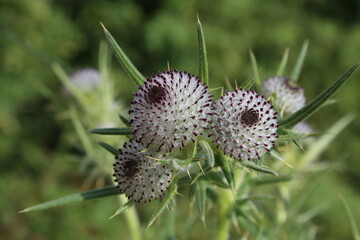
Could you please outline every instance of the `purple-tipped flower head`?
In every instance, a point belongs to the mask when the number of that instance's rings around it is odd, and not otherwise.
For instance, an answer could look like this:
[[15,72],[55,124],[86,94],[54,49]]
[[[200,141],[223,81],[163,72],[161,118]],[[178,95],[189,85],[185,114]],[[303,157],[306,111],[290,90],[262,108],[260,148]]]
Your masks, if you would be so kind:
[[143,86],[140,86],[138,92],[134,93],[135,98],[132,102],[132,106],[130,112],[130,122],[134,129],[134,133],[144,146],[159,152],[172,152],[175,148],[180,149],[191,141],[195,141],[196,137],[202,134],[203,130],[208,128],[210,121],[208,116],[212,114],[212,95],[209,93],[205,84],[200,82],[199,78],[188,73],[173,70],[160,73],[147,80]]
[[285,105],[285,112],[291,114],[297,111],[305,106],[306,99],[304,94],[304,90],[300,86],[293,82],[289,78],[283,77],[273,77],[268,79],[263,83],[262,88],[262,92],[265,97],[269,97],[274,94],[276,94],[276,106],[281,110]]
[[215,120],[213,126],[214,133],[209,136],[213,136],[215,144],[227,154],[236,159],[245,160],[260,159],[261,156],[272,148],[277,137],[276,131],[278,127],[277,114],[272,105],[263,96],[259,95],[253,91],[247,91],[240,89],[233,92],[228,92],[216,102],[215,106],[216,110]]
[[172,177],[172,170],[169,165],[162,164],[151,158],[148,158],[155,156],[148,152],[144,152],[144,148],[138,140],[133,140],[128,143],[125,143],[124,147],[120,149],[120,153],[116,158],[116,162],[114,165],[114,177],[120,191],[125,193],[128,198],[138,202],[149,202],[164,195],[170,184]]

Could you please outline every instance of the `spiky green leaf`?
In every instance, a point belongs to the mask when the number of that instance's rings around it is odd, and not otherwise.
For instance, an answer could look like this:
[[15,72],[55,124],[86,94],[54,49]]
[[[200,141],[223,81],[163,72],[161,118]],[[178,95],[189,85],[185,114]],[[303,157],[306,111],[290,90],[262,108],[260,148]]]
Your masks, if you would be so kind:
[[204,34],[203,32],[202,25],[198,16],[197,28],[198,40],[199,61],[199,74],[200,80],[208,84],[209,80],[209,75],[208,64],[206,47]]
[[69,110],[70,116],[76,132],[85,150],[86,150],[87,154],[92,155],[94,151],[89,137],[86,133],[86,131],[79,117],[79,115],[76,109],[73,105],[70,105]]
[[271,156],[276,159],[282,161],[284,161],[280,153],[278,153],[275,149],[271,149],[270,152],[270,156]]
[[154,212],[149,221],[147,228],[149,228],[154,222],[161,214],[166,208],[166,207],[174,197],[177,192],[177,185],[175,184],[173,184],[168,191],[167,195],[165,197],[162,201],[160,205],[155,212]]
[[303,65],[307,53],[308,45],[309,41],[307,40],[306,40],[303,45],[300,53],[298,57],[297,61],[291,74],[290,77],[293,81],[298,81]]
[[206,190],[207,186],[205,181],[198,181],[196,182],[195,193],[195,201],[198,212],[203,223],[205,223],[205,219],[206,201]]
[[101,22],[106,39],[113,49],[117,58],[124,69],[129,75],[135,84],[139,86],[143,84],[146,80],[146,79],[138,70],[123,51],[117,43],[111,34],[105,27]]
[[341,194],[339,197],[345,210],[348,217],[353,235],[354,239],[356,240],[360,240],[360,235],[359,230],[357,225],[357,221],[356,221],[354,216],[353,213],[353,209],[352,211],[344,197]]
[[83,106],[85,105],[83,94],[79,88],[75,86],[73,82],[71,81],[63,68],[57,63],[54,63],[51,65],[52,69],[57,76],[61,82],[71,94],[71,95],[75,97],[79,103]]
[[319,215],[323,212],[328,209],[328,208],[327,204],[323,203],[318,205],[317,205],[309,210],[308,210],[305,212],[300,214],[297,218],[297,222],[301,224],[304,224],[309,222],[315,217]]
[[254,72],[255,78],[255,82],[258,88],[259,86],[260,88],[261,83],[260,74],[259,76],[259,71],[256,58],[253,52],[251,50],[249,51],[252,67]]
[[119,151],[110,145],[104,142],[101,141],[97,142],[97,143],[106,150],[111,153],[115,156],[118,156],[119,155]]
[[132,127],[131,126],[129,123],[128,119],[127,119],[122,115],[119,113],[118,115],[120,119],[122,122],[123,123],[128,127]]
[[[210,186],[208,186],[206,190],[206,195],[208,200],[212,201],[215,205],[219,203],[218,201],[219,199],[219,194],[217,190],[217,189],[214,188]],[[220,197],[220,202],[221,200],[221,195]]]
[[211,147],[207,141],[203,140],[199,140],[198,142],[203,151],[210,167],[213,167],[215,162],[214,155],[214,153]]
[[236,218],[238,222],[238,224],[248,231],[253,235],[256,235],[258,231],[258,225],[257,227],[252,219],[253,217],[253,213],[252,213],[248,210],[241,209],[240,207],[237,207],[235,213],[236,211]]
[[123,213],[124,211],[132,206],[133,206],[134,202],[134,200],[132,199],[130,200],[123,205],[110,217],[108,218],[111,219]]
[[247,161],[242,161],[241,164],[246,167],[254,170],[260,172],[273,175],[278,176],[280,175],[274,171],[262,166],[260,166],[254,163],[255,162]]
[[328,132],[317,139],[316,144],[311,145],[307,150],[301,157],[299,160],[301,162],[311,162],[319,156],[329,145],[338,135],[339,133],[353,121],[354,117],[353,115],[349,114],[350,115],[346,115],[339,120],[328,129]]
[[204,180],[209,182],[210,183],[214,184],[222,188],[226,188],[226,189],[230,187],[227,181],[223,172],[213,171],[206,173],[206,175],[201,176],[197,179],[200,181]]
[[274,199],[274,197],[269,195],[264,195],[260,196],[254,196],[244,197],[236,200],[235,203],[235,207],[240,207],[244,204],[250,201],[259,200],[269,200]]
[[289,48],[286,48],[283,54],[283,56],[278,69],[276,73],[277,76],[282,76],[284,74],[285,70],[288,60],[289,52]]
[[254,84],[256,79],[256,75],[254,75],[250,77],[244,81],[240,87],[241,88],[245,90],[248,90],[252,88]]
[[227,181],[232,190],[233,188],[234,190],[235,185],[233,168],[232,167],[232,163],[230,159],[225,155],[221,153],[219,153],[217,154],[215,159],[218,166],[219,165],[224,174]]
[[87,131],[90,133],[102,135],[132,135],[133,133],[133,128],[129,128],[131,127],[127,128],[103,128],[91,129]]
[[316,133],[298,133],[294,131],[285,129],[283,129],[286,133],[287,134],[280,135],[276,141],[279,142],[289,141],[298,140],[311,136],[316,135]]
[[290,181],[293,179],[289,176],[280,176],[278,177],[264,177],[253,179],[252,178],[252,182],[256,185],[270,184],[284,182]]
[[[224,82],[225,80],[226,89],[231,92],[233,92],[235,90],[230,81],[228,77],[225,77]],[[219,95],[223,96],[224,92],[223,94],[223,89],[221,89],[221,94]]]
[[30,207],[23,210],[20,212],[22,213],[31,211],[42,210],[62,205],[74,202],[76,202],[94,199],[111,196],[120,194],[120,193],[116,186],[110,186],[106,187],[81,193],[73,194],[57,199],[53,200]]

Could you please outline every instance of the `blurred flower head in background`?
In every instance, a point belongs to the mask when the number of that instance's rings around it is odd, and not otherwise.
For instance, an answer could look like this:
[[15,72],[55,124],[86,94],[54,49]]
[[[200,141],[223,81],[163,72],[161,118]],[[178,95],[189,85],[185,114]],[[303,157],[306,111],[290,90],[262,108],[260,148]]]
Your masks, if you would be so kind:
[[275,94],[276,101],[275,103],[279,110],[284,108],[284,112],[290,114],[294,113],[300,109],[305,106],[306,99],[304,94],[304,90],[296,83],[289,78],[285,77],[272,77],[264,81],[261,91],[267,98]]
[[[75,87],[83,91],[89,91],[93,90],[98,87],[101,83],[102,79],[101,80],[101,75],[99,71],[95,69],[89,68],[85,68],[76,71],[71,74],[70,74],[69,78]],[[69,95],[70,93],[68,89],[67,89],[64,85],[62,90],[65,95]]]

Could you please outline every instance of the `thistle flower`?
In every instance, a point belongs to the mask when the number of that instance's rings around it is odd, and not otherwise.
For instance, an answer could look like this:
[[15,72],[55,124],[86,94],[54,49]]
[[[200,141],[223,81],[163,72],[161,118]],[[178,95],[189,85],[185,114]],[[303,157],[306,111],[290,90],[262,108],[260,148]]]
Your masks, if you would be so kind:
[[145,147],[159,151],[171,152],[176,148],[181,149],[191,141],[194,142],[196,137],[202,134],[203,130],[208,128],[210,121],[207,116],[212,114],[212,95],[209,93],[205,84],[200,82],[199,78],[186,72],[180,72],[175,70],[171,70],[157,74],[146,81],[144,85],[139,87],[138,92],[134,93],[135,98],[132,102],[132,106],[129,112],[130,116],[130,122],[134,128],[134,133]]
[[262,88],[262,93],[265,97],[269,97],[274,94],[276,94],[276,105],[280,110],[285,106],[284,112],[291,114],[297,111],[305,106],[306,99],[304,94],[304,90],[300,86],[293,82],[289,78],[276,76],[278,77],[273,77],[268,79],[263,83]]
[[[77,87],[83,90],[90,90],[100,85],[101,81],[101,76],[99,72],[95,69],[89,68],[85,68],[76,71],[72,73],[69,77],[70,81]],[[63,93],[65,94],[69,94],[69,90],[68,89],[64,87],[63,89]]]
[[137,202],[149,202],[159,197],[163,196],[170,184],[172,177],[172,171],[169,165],[162,164],[149,157],[153,157],[154,155],[148,152],[143,152],[144,149],[141,143],[137,140],[132,140],[128,143],[125,143],[119,154],[116,158],[116,162],[114,165],[114,177],[120,191],[125,193],[128,198],[136,201]]
[[313,133],[314,131],[314,130],[311,125],[310,125],[306,122],[302,121],[304,122],[301,122],[294,126],[293,130],[294,130],[300,133]]
[[277,114],[272,105],[263,96],[259,95],[253,91],[247,91],[240,89],[233,92],[228,92],[216,102],[215,107],[216,108],[215,123],[213,127],[214,132],[208,136],[213,137],[215,144],[227,154],[234,158],[241,160],[245,159],[249,160],[258,159],[265,153],[269,151],[273,146],[277,136],[276,131],[278,127]]

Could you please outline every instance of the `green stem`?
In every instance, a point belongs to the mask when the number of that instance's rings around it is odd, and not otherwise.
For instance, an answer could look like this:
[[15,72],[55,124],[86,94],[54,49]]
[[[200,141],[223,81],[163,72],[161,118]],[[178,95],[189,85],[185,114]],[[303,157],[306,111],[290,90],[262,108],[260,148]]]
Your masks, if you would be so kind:
[[229,239],[229,234],[231,219],[230,214],[232,210],[234,202],[234,196],[231,190],[227,189],[221,189],[223,188],[219,189],[219,196],[221,196],[221,203],[219,204],[218,215],[217,222],[218,220],[217,227],[217,234],[216,239],[219,240],[225,240]]
[[[139,221],[136,210],[134,206],[132,206],[124,212],[130,234],[132,240],[140,240],[142,239],[141,234],[141,230]],[[121,205],[123,205],[129,200],[124,196],[126,195],[122,194],[117,196]]]

